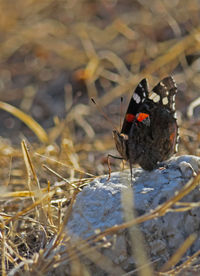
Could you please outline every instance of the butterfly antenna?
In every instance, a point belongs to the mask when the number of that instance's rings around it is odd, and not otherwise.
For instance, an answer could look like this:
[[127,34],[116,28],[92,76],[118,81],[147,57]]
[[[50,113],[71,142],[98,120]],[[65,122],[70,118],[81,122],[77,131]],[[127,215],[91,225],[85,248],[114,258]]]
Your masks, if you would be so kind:
[[122,127],[122,121],[123,107],[123,97],[121,97],[120,100],[121,100],[120,105],[120,130]]
[[102,115],[105,119],[112,127],[114,129],[116,128],[114,127],[112,122],[105,112],[103,110],[96,102],[94,99],[95,98],[91,98],[91,100],[96,106],[100,114],[102,114]]

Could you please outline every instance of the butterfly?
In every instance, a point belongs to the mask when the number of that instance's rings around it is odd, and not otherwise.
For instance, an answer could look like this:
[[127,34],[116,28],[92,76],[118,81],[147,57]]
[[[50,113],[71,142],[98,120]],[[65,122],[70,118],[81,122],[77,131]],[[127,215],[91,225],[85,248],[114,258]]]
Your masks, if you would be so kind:
[[175,106],[175,99],[177,92],[177,87],[174,80],[170,75],[161,81],[153,88],[151,93],[149,93],[147,81],[145,78],[139,83],[134,92],[127,109],[121,130],[120,132],[114,128],[113,135],[116,147],[121,157],[118,157],[129,162],[132,176],[132,164],[138,164],[145,170],[150,171],[158,167],[158,163],[168,159],[177,151],[178,139],[178,129]]

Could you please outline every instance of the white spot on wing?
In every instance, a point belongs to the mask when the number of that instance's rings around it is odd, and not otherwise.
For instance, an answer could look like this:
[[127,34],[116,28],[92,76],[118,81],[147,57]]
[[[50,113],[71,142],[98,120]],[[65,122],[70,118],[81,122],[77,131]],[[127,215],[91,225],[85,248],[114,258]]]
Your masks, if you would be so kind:
[[145,99],[146,96],[146,92],[144,88],[140,82],[138,86],[141,88],[142,92],[143,90],[143,96]]
[[175,88],[177,88],[176,82],[175,81],[173,77],[171,75],[171,78],[173,82]]
[[160,96],[157,94],[153,92],[150,96],[150,97],[148,98],[152,100],[156,103],[160,101]]
[[175,112],[173,116],[176,120],[177,118],[177,113]]
[[175,148],[175,153],[179,152],[178,151],[178,143],[176,143]]
[[134,93],[133,96],[133,100],[138,104],[139,104],[141,100],[140,96],[136,93]]
[[169,102],[167,97],[164,97],[162,100],[163,105],[167,105]]

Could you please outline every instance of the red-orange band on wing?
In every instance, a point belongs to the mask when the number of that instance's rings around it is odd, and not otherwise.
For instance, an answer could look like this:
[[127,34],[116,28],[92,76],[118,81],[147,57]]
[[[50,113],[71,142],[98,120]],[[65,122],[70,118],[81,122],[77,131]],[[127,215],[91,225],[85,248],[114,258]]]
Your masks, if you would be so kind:
[[137,117],[137,119],[140,123],[141,122],[147,118],[148,116],[149,118],[149,114],[145,113],[139,113]]
[[126,115],[126,120],[127,122],[131,122],[135,119],[135,115],[128,113]]
[[170,141],[173,142],[174,141],[176,132],[172,132],[170,135]]

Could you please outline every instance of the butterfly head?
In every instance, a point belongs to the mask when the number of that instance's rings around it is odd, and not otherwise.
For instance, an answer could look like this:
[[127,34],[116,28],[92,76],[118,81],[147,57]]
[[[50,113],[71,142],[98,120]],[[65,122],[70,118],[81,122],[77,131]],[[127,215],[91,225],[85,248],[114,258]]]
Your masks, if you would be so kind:
[[118,151],[122,157],[123,159],[127,160],[127,151],[126,153],[127,147],[128,135],[124,134],[119,132],[118,130],[114,129],[113,132],[113,136],[116,146],[116,147]]

